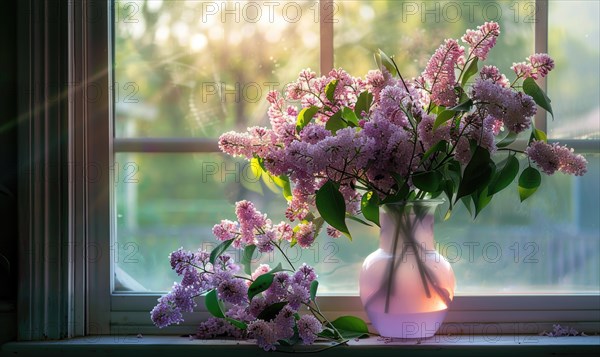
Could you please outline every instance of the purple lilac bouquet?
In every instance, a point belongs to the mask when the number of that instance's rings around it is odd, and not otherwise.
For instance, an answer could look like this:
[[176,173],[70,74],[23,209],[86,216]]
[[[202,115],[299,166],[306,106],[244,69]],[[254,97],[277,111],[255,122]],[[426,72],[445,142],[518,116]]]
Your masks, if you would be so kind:
[[[286,215],[290,222],[298,221],[295,227],[285,222],[274,224],[249,201],[236,203],[237,222],[223,220],[213,228],[214,236],[223,243],[210,252],[177,250],[170,255],[171,266],[182,278],[151,312],[152,319],[159,328],[183,321],[182,313],[194,311],[196,297],[203,295],[206,308],[213,316],[199,326],[198,338],[210,338],[224,335],[255,338],[260,347],[270,351],[277,345],[312,344],[318,336],[342,343],[368,333],[366,324],[356,317],[346,316],[330,321],[321,313],[316,300],[317,283],[315,270],[306,264],[297,269],[285,255],[282,245],[310,247],[326,221],[328,234],[335,238],[345,235],[351,238],[346,222],[346,217],[369,224],[357,215],[379,226],[379,206],[446,195],[449,203],[446,219],[460,200],[476,217],[496,194],[509,186],[518,175],[518,192],[522,201],[532,195],[541,183],[540,170],[549,176],[558,171],[580,176],[586,172],[586,159],[564,146],[548,143],[545,133],[535,127],[531,119],[540,107],[552,114],[551,102],[534,80],[546,76],[555,66],[548,54],[535,54],[512,67],[516,77],[511,81],[493,65],[482,66],[500,33],[498,23],[488,22],[474,30],[468,30],[461,40],[468,46],[468,51],[455,39],[447,39],[433,54],[421,76],[408,80],[403,78],[394,60],[381,51],[375,57],[380,69],[368,73],[364,79],[353,77],[341,69],[335,69],[321,77],[305,69],[283,95],[274,91],[268,95],[270,128],[252,127],[243,133],[229,132],[220,136],[219,147],[226,153],[248,159],[256,173],[281,187],[288,204]],[[256,249],[262,252],[280,251],[290,269],[263,265],[251,270],[251,258]],[[225,251],[231,247],[243,250],[240,266]],[[516,154],[524,154],[529,163],[522,169]]]
[[[567,174],[584,175],[587,161],[564,146],[548,143],[545,133],[535,127],[531,119],[540,107],[552,114],[551,102],[534,80],[546,76],[555,66],[548,54],[535,54],[512,66],[516,77],[511,81],[493,65],[482,66],[500,33],[499,24],[489,21],[475,30],[468,30],[461,40],[469,49],[462,47],[456,39],[447,39],[433,54],[421,76],[408,80],[403,78],[394,60],[381,51],[375,56],[380,69],[368,73],[364,79],[353,77],[341,69],[334,69],[328,75],[319,77],[309,70],[302,71],[297,81],[288,86],[283,96],[274,91],[268,95],[270,128],[252,127],[243,133],[227,132],[220,137],[219,146],[225,153],[246,158],[281,186],[289,203],[286,214],[289,219],[312,221],[314,208],[329,225],[328,233],[335,237],[344,234],[351,238],[345,220],[362,214],[366,220],[378,224],[379,205],[446,196],[449,203],[446,219],[459,200],[476,216],[491,200],[494,195],[509,186],[520,172],[517,188],[522,201],[535,193],[541,182],[540,172],[533,164],[549,175],[559,171]],[[529,163],[521,168],[516,154],[525,154]]]

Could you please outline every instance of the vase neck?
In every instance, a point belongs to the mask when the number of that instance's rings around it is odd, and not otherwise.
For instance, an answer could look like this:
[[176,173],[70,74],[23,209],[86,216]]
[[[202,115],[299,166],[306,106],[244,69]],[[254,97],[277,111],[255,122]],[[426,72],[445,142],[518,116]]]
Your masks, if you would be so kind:
[[427,250],[434,250],[434,212],[437,205],[423,206],[417,207],[396,205],[396,207],[382,207],[380,210],[380,248],[391,253],[394,249],[401,251],[405,246],[415,244],[419,245]]

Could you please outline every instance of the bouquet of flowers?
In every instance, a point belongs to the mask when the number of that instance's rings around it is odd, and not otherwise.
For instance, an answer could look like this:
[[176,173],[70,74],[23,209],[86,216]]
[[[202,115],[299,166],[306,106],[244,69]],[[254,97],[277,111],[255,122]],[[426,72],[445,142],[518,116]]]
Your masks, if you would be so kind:
[[[532,118],[540,107],[552,114],[550,100],[534,80],[547,76],[555,65],[547,54],[535,54],[512,66],[514,77],[511,81],[493,65],[482,65],[500,33],[498,23],[488,22],[474,30],[468,30],[461,39],[467,50],[454,39],[447,39],[433,54],[421,76],[409,80],[403,77],[393,58],[380,51],[375,56],[379,69],[369,72],[365,78],[355,78],[339,68],[322,77],[304,69],[283,95],[275,91],[268,94],[270,127],[251,127],[245,132],[227,132],[220,137],[219,146],[224,153],[248,159],[259,174],[280,186],[288,204],[286,218],[300,222],[294,227],[284,222],[275,225],[246,200],[236,204],[237,222],[223,221],[214,227],[213,234],[223,243],[210,253],[177,251],[171,255],[171,265],[184,279],[162,298],[152,312],[152,319],[160,327],[182,320],[181,311],[193,311],[194,297],[206,293],[205,306],[214,316],[200,326],[198,337],[212,337],[223,334],[256,338],[259,346],[270,350],[277,344],[311,343],[319,336],[342,342],[368,332],[363,320],[346,316],[330,323],[321,313],[316,302],[317,281],[314,269],[305,265],[297,269],[288,261],[289,268],[260,266],[252,272],[249,259],[256,248],[263,252],[277,250],[284,254],[281,244],[311,246],[325,222],[330,237],[351,236],[346,218],[379,225],[379,207],[383,205],[445,196],[449,204],[446,218],[450,217],[454,206],[460,202],[475,216],[490,203],[494,195],[508,187],[518,175],[518,193],[522,201],[531,196],[541,184],[541,172],[550,175],[557,171],[582,176],[586,171],[586,159],[564,146],[548,143],[545,133],[535,127]],[[231,246],[244,250],[242,261],[244,277],[231,257],[223,252]],[[517,158],[518,153],[528,157],[528,164],[522,168]],[[301,308],[310,314],[298,315]]]

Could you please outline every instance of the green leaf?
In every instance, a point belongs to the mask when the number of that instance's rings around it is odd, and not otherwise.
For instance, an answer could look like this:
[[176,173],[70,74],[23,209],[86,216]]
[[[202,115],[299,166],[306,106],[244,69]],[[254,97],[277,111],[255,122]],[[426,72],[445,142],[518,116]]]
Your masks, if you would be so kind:
[[534,139],[538,141],[548,142],[547,141],[547,134],[542,131],[534,127],[532,130],[531,136],[530,139],[530,143]]
[[305,126],[309,124],[312,119],[317,113],[319,109],[319,108],[315,106],[310,106],[312,107],[305,108],[300,111],[297,118],[296,129],[297,132],[300,132]]
[[536,169],[532,167],[527,167],[521,174],[519,178],[518,189],[520,197],[521,202],[522,202],[536,192],[541,183],[541,176],[540,172]]
[[372,227],[372,224],[369,223],[357,217],[353,216],[349,214],[346,214],[346,218],[362,224],[367,226]]
[[325,126],[326,129],[332,132],[334,136],[338,130],[341,129],[345,128],[348,126],[346,122],[342,119],[342,111],[339,111],[330,117]]
[[362,196],[361,203],[361,210],[364,217],[368,220],[374,223],[378,226],[380,225],[379,220],[379,199],[378,195],[371,191],[366,193]]
[[325,91],[327,99],[331,102],[333,102],[334,98],[335,91],[338,84],[338,80],[336,78],[326,85],[328,86],[325,87]]
[[460,198],[462,202],[471,216],[473,216],[473,213],[471,203],[471,199],[469,196],[465,196],[465,197]]
[[313,280],[310,285],[310,298],[313,302],[315,300],[319,283],[318,282],[317,280]]
[[234,239],[230,239],[223,242],[211,251],[210,256],[210,263],[214,265],[216,261],[217,258],[227,250],[232,243],[233,243]]
[[461,112],[467,112],[472,109],[473,103],[472,99],[468,99],[467,101],[461,103],[454,107],[449,109],[450,111]]
[[344,197],[339,191],[337,186],[333,181],[329,180],[317,191],[315,200],[317,209],[319,213],[327,223],[347,236],[351,241],[352,239],[345,221],[346,213],[346,207]]
[[467,165],[463,174],[458,190],[457,199],[470,195],[488,184],[495,170],[495,164],[491,161],[489,152],[485,149],[479,146],[477,146],[470,161]]
[[247,329],[247,324],[241,321],[237,320],[227,317],[224,319],[234,326],[240,329],[245,330]]
[[396,76],[397,72],[395,67],[391,58],[380,49],[379,48],[379,52],[375,54],[376,58],[376,60],[381,70],[383,71],[383,66],[382,68],[383,65],[392,76]]
[[433,126],[433,130],[437,129],[438,127],[452,118],[453,118],[456,113],[455,111],[451,110],[445,110],[438,114],[437,116]]
[[427,160],[431,155],[437,152],[441,152],[446,153],[447,151],[448,142],[444,140],[441,140],[427,150],[424,154],[421,160],[423,162]]
[[393,177],[397,184],[398,190],[392,195],[387,196],[380,204],[385,204],[403,201],[406,201],[410,190],[410,188],[402,177],[396,173],[389,174]]
[[253,175],[256,179],[260,178],[263,171],[262,166],[257,157],[253,157],[250,161],[250,165],[251,171]]
[[526,78],[523,83],[523,89],[524,93],[532,97],[536,104],[543,108],[553,116],[553,113],[551,105],[551,101],[544,92],[537,84],[533,78]]
[[463,77],[461,81],[461,86],[463,86],[464,87],[467,82],[474,74],[478,73],[478,59],[479,58],[475,57],[463,74]]
[[218,300],[217,293],[215,289],[214,289],[210,291],[205,295],[205,305],[208,311],[214,316],[220,318],[224,318],[225,316],[222,310]]
[[290,181],[287,175],[280,175],[276,177],[274,177],[274,180],[275,184],[282,188],[282,193],[284,198],[289,202],[293,198]]
[[355,106],[354,111],[357,117],[362,117],[362,113],[363,111],[367,113],[369,113],[371,105],[373,101],[373,96],[370,92],[366,91],[363,91],[358,97]]
[[461,166],[459,162],[453,159],[452,159],[448,161],[448,162],[444,167],[446,172],[446,176],[451,179],[455,186],[459,186],[461,179]]
[[488,190],[489,189],[485,188],[480,192],[474,193],[472,196],[474,204],[475,204],[475,219],[483,209],[484,208],[491,202],[493,196],[492,194],[488,194]]
[[443,177],[441,173],[437,171],[429,171],[427,172],[423,172],[417,173],[412,176],[412,181],[414,186],[423,191],[430,192],[437,192],[443,179]]
[[274,319],[277,315],[288,303],[289,302],[284,301],[282,302],[278,302],[268,306],[257,316],[257,319],[268,321],[270,321]]
[[504,165],[494,176],[489,184],[487,192],[490,196],[501,191],[511,184],[517,175],[519,170],[519,161],[514,155],[510,155],[506,160]]
[[255,251],[256,247],[255,245],[247,245],[244,249],[241,259],[241,264],[242,264],[244,268],[244,272],[249,275],[251,275],[252,274],[251,265],[252,258]]
[[269,288],[273,282],[274,278],[274,273],[281,271],[283,270],[280,262],[277,267],[262,275],[261,275],[254,280],[248,289],[248,296],[249,300],[253,300],[253,297],[261,293]]
[[508,146],[514,142],[518,136],[519,135],[513,132],[509,132],[500,142],[498,142],[496,146],[499,148],[507,147]]
[[248,299],[251,300],[257,295],[268,289],[272,285],[274,278],[273,274],[266,273],[261,275],[254,280],[248,289]]
[[363,320],[357,317],[353,316],[342,316],[331,322],[331,325],[337,329],[342,335],[345,339],[354,338],[358,338],[364,336],[368,336],[369,333],[367,325]]
[[342,110],[342,117],[348,124],[348,126],[354,127],[358,126],[358,119],[354,111],[348,107],[344,107]]
[[324,219],[322,217],[319,217],[312,219],[313,226],[315,227],[315,237],[318,236],[321,230],[324,223]]
[[449,205],[449,207],[445,215],[444,220],[448,220],[450,218],[453,208],[453,198],[455,186],[454,181],[451,179],[445,179],[443,183],[443,190],[446,195],[448,199]]

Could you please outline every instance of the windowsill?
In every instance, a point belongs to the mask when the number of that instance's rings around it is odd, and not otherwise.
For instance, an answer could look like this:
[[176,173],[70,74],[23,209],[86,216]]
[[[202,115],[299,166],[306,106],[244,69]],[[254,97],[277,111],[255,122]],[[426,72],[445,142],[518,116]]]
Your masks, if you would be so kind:
[[[318,355],[325,356],[364,356],[368,351],[369,357],[395,355],[400,350],[411,355],[429,355],[434,354],[463,356],[468,355],[505,356],[511,353],[526,354],[530,357],[561,354],[578,355],[596,355],[600,348],[600,336],[551,337],[532,335],[437,335],[429,339],[421,340],[397,340],[387,343],[375,337],[349,342],[349,346],[340,346],[323,351]],[[63,356],[102,355],[134,357],[137,353],[145,357],[156,356],[181,356],[193,354],[198,355],[204,352],[214,355],[225,352],[227,356],[235,352],[255,355],[267,355],[250,340],[200,340],[174,336],[146,336],[139,338],[135,336],[116,335],[112,336],[89,336],[57,341],[13,342],[2,345],[1,356],[38,356],[41,352],[46,356]],[[332,346],[326,342],[311,346],[297,346],[298,351],[306,351]]]

